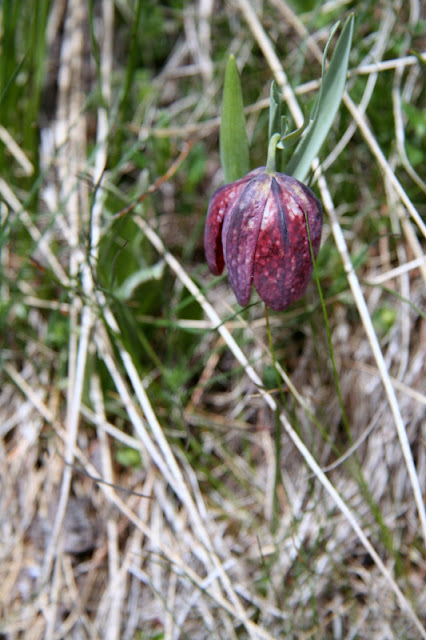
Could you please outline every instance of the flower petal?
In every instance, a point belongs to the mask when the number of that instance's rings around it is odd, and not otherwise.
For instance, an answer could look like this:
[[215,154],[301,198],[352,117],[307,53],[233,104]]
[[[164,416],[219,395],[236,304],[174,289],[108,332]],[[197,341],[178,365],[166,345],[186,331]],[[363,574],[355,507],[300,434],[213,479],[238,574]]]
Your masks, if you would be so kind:
[[234,203],[250,178],[250,173],[238,181],[226,185],[218,189],[213,195],[209,204],[204,234],[204,244],[206,260],[210,270],[213,274],[218,275],[222,273],[224,266],[224,262],[222,242],[222,228],[224,219],[227,212]]
[[257,171],[246,186],[226,217],[222,232],[223,250],[225,261],[228,271],[229,281],[240,305],[244,306],[249,302],[253,276],[253,269],[258,235],[266,202],[270,191],[271,176],[262,172]]
[[267,201],[259,232],[256,248],[253,278],[254,285],[261,299],[273,309],[282,310],[303,295],[309,282],[313,267],[310,251],[305,215],[306,210],[315,257],[319,251],[322,223],[322,210],[320,204],[310,189],[295,179],[281,174],[277,174],[272,180],[270,195]]

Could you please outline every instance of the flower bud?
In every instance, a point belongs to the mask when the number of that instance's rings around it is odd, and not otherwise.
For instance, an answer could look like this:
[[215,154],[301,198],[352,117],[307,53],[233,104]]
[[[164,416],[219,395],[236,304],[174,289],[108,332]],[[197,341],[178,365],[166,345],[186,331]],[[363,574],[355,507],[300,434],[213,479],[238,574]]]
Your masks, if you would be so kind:
[[253,283],[261,299],[274,310],[282,310],[303,295],[307,287],[313,269],[306,218],[308,219],[310,237],[315,258],[319,250],[322,227],[322,207],[312,191],[305,185],[296,179],[277,172],[268,172],[262,166],[237,181],[222,187],[213,194],[208,207],[204,239],[206,259],[212,274],[221,274],[226,263],[230,283],[240,305],[246,306],[250,299]]

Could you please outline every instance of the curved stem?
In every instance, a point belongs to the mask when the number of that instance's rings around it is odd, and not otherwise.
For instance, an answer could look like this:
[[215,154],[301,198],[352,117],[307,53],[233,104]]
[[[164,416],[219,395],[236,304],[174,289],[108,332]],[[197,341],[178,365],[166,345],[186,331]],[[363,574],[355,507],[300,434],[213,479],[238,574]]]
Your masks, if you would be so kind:
[[268,151],[267,162],[265,172],[272,175],[276,172],[276,148],[281,136],[279,133],[275,133],[270,139],[268,147]]

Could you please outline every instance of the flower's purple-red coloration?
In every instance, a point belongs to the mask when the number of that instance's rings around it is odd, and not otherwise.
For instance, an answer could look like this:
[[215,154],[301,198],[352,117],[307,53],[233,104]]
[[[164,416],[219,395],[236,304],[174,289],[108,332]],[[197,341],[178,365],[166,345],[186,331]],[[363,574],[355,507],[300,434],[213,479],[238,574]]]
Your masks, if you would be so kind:
[[322,227],[322,210],[321,205],[311,190],[305,185],[296,179],[277,172],[269,173],[262,167],[251,172],[239,180],[217,190],[212,197],[208,209],[204,240],[206,257],[209,268],[216,275],[221,274],[226,263],[230,283],[240,305],[246,306],[250,299],[253,283],[261,299],[274,310],[282,310],[303,295],[308,284],[313,268],[306,222],[307,216],[313,252],[316,259],[319,250]]

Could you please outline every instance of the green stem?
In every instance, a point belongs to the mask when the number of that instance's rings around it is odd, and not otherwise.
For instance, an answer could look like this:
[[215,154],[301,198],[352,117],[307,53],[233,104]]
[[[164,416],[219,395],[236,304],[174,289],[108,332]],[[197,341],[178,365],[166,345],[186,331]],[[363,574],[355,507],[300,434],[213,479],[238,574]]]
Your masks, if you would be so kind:
[[[278,512],[279,506],[278,489],[279,483],[284,487],[281,471],[280,463],[281,457],[281,448],[282,424],[279,418],[279,410],[277,406],[274,436],[275,450],[275,465],[274,484],[273,509],[272,530],[276,532],[278,525]],[[285,400],[282,388],[281,379],[278,371],[276,358],[272,338],[267,304],[264,305],[265,315],[267,336],[272,360],[278,388],[283,401],[283,407],[285,403]]]
[[353,441],[344,403],[335,358],[330,326],[326,307],[317,267],[311,239],[309,223],[306,210],[304,211],[305,218],[313,268],[315,278],[318,290],[326,328],[328,343],[332,366],[335,385],[338,397],[338,400],[341,411],[343,424],[349,441],[352,446]]
[[268,147],[268,153],[266,167],[265,171],[271,175],[275,174],[276,170],[276,151],[277,145],[281,137],[279,133],[275,133],[270,139]]

